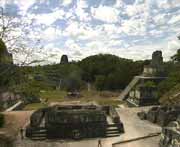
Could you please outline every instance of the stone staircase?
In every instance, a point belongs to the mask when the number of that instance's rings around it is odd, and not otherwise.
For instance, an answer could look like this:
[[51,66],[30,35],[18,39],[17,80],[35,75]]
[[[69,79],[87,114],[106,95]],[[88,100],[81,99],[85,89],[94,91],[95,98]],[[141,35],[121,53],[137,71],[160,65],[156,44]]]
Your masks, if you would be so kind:
[[106,130],[106,137],[115,137],[120,135],[121,133],[121,132],[117,126],[117,124],[109,124]]
[[41,129],[34,130],[31,137],[32,140],[45,140],[47,137],[47,130],[44,128],[39,128]]
[[121,94],[120,97],[121,100],[125,100],[126,98],[126,97],[130,91],[138,82],[140,78],[138,77],[140,76],[135,76],[133,79],[125,89]]

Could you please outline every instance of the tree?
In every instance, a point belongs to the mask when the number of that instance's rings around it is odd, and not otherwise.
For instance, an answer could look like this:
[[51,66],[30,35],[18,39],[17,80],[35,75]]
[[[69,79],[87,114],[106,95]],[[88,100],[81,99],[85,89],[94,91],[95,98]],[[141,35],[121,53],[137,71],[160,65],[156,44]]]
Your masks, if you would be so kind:
[[178,84],[180,84],[180,70],[178,69],[175,70],[177,71],[171,71],[171,73],[169,74],[167,79],[161,82],[158,86],[158,93],[160,97],[165,93],[172,89]]
[[[4,8],[0,7],[0,70],[0,76],[1,80],[0,82],[0,86],[3,86],[4,88],[8,88],[12,87],[18,83],[19,84],[21,80],[20,81],[19,77],[23,78],[21,73],[18,67],[15,65],[12,65],[14,59],[16,65],[17,63],[18,64],[22,66],[40,63],[41,62],[45,60],[36,57],[42,52],[43,45],[42,47],[41,43],[41,39],[37,35],[33,35],[33,34],[38,32],[39,31],[35,29],[32,31],[29,30],[36,27],[32,27],[34,26],[33,20],[29,20],[25,19],[25,17],[13,15],[8,13]],[[35,38],[31,38],[31,36],[35,36]],[[12,56],[13,53],[13,58]]]
[[[37,28],[32,25],[34,25],[33,20],[29,20],[22,16],[18,16],[10,14],[2,7],[0,7],[0,39],[6,44],[8,52],[9,52],[13,54],[13,58],[15,62],[21,65],[29,65],[35,63],[41,62],[44,61],[40,58],[36,58],[39,60],[32,59],[33,55],[35,58],[37,55],[37,53],[43,53],[42,50],[43,46],[41,44],[41,38],[34,34],[38,34],[40,32],[36,29],[33,29],[35,30],[31,31],[32,28]],[[32,36],[36,36],[34,38],[30,37]],[[21,58],[18,57],[21,56]]]
[[170,58],[173,60],[171,61],[175,62],[180,63],[180,49],[178,49],[176,54]]
[[131,60],[120,58],[118,56],[107,54],[100,54],[98,55],[90,56],[84,59],[78,63],[80,67],[82,70],[82,79],[87,82],[95,83],[96,88],[100,90],[111,90],[124,89],[125,87],[135,75],[139,75],[142,71],[143,63],[142,61],[138,61],[134,62]]

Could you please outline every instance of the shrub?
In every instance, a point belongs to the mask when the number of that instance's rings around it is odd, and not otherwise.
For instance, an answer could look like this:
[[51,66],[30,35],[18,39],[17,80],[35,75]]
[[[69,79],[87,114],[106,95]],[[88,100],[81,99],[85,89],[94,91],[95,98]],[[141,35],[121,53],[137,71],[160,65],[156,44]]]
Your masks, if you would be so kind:
[[0,128],[3,127],[5,121],[4,116],[4,114],[0,113]]

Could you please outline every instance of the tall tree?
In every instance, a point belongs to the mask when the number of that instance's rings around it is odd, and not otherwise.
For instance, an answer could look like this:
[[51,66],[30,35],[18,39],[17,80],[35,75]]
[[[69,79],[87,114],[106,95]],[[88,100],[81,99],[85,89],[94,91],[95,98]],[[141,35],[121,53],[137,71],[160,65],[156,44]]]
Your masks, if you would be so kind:
[[[12,53],[14,55],[13,59],[14,57],[15,62],[20,64],[22,65],[31,64],[35,62],[40,62],[43,60],[39,60],[39,59],[35,61],[32,57],[35,56],[37,56],[37,53],[42,52],[43,54],[42,50],[43,46],[41,44],[41,39],[38,35],[34,35],[39,33],[37,29],[33,29],[33,31],[30,30],[33,28],[37,28],[32,25],[34,25],[33,20],[29,20],[22,16],[16,15],[11,14],[6,11],[3,7],[0,7],[0,39],[2,39],[5,44],[6,44],[8,52]],[[32,36],[36,36],[34,38],[30,37]]]

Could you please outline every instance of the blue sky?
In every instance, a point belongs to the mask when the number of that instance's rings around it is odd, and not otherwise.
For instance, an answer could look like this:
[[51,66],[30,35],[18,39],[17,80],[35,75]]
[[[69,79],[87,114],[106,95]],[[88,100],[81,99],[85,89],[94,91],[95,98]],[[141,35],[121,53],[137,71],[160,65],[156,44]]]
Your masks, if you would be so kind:
[[[161,49],[166,60],[173,54],[175,53],[180,44],[176,37],[176,35],[180,33],[180,0],[1,0],[0,5],[6,9],[11,15],[17,16],[21,16],[25,19],[29,20],[33,20],[35,28],[29,30],[37,30],[40,32],[32,37],[40,37],[45,47],[43,53],[54,55],[50,58],[48,58],[48,62],[59,62],[60,56],[63,54],[67,54],[71,60],[79,60],[90,55],[101,53],[110,53],[124,58],[128,58],[136,60],[150,58],[153,51]],[[43,54],[39,56],[46,57]]]

